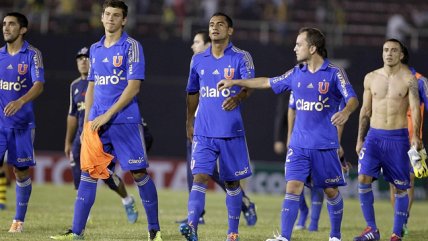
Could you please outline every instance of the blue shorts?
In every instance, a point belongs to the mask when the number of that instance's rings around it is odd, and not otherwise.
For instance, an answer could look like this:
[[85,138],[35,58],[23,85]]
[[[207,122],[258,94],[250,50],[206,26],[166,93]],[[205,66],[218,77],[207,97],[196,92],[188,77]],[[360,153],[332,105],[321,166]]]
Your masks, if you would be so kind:
[[3,157],[7,151],[8,152],[7,161],[10,164],[16,167],[22,167],[35,166],[36,162],[34,157],[33,140],[34,142],[35,130],[32,128],[24,129],[6,128],[0,127],[0,157]]
[[345,186],[346,182],[343,173],[337,149],[309,149],[289,146],[289,149],[286,157],[285,168],[285,181],[300,181],[306,184],[306,185],[324,189],[327,188],[341,186]]
[[121,167],[123,171],[133,170],[137,170],[145,168],[149,166],[145,148],[143,128],[141,124],[113,124],[111,125],[106,125],[101,128],[99,132],[100,139],[104,146],[104,151],[113,155],[118,160]]
[[409,158],[407,152],[410,148],[408,133],[408,129],[389,130],[385,130],[370,128],[367,135],[362,149],[359,154],[359,158],[358,173],[361,174],[373,177],[374,179],[378,179],[381,169],[382,170],[385,180],[395,185],[397,189],[404,190],[408,189],[410,186],[410,171]]
[[252,175],[251,167],[250,166],[248,150],[245,137],[222,138],[215,138],[200,136],[194,136],[192,144],[192,157],[191,166],[192,174],[205,174],[212,175],[217,163],[217,159],[219,159],[219,167],[220,179],[226,181],[235,181],[243,179]]

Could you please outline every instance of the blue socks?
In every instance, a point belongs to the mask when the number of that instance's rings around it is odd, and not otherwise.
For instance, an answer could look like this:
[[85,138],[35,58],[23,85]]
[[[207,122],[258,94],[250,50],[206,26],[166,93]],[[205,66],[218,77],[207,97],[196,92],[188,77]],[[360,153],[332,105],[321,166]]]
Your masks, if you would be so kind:
[[301,196],[300,194],[299,207],[299,212],[300,210],[299,218],[297,224],[299,226],[303,226],[304,228],[305,224],[309,211],[308,206],[307,206],[304,194],[304,192],[303,190]]
[[292,193],[286,193],[283,203],[282,209],[281,212],[281,235],[287,239],[290,240],[294,224],[297,218],[298,211],[299,207],[300,195],[290,194]]
[[16,214],[14,220],[18,220],[24,222],[25,217],[27,210],[28,204],[30,197],[32,189],[32,184],[31,179],[29,176],[28,178],[21,180],[17,180],[16,183]]
[[372,190],[372,185],[370,184],[365,184],[359,183],[358,188],[359,193],[360,203],[364,218],[365,218],[367,225],[368,226],[372,228],[374,230],[378,229],[377,228],[375,220],[375,216],[373,204],[374,202],[374,196]]
[[318,231],[318,226],[320,215],[323,205],[324,196],[324,192],[322,188],[320,188],[312,187],[311,192],[311,219],[310,224],[308,228],[309,231]]
[[157,191],[155,185],[149,175],[145,175],[145,176],[139,179],[135,179],[143,205],[145,209],[146,214],[148,223],[148,230],[154,230],[158,231],[160,228],[158,217],[158,200]]
[[205,199],[207,187],[208,186],[203,184],[194,182],[189,196],[188,207],[188,223],[194,227],[195,231],[197,231],[198,224],[199,218],[201,214],[204,209],[205,203]]
[[331,226],[330,237],[335,237],[339,239],[341,239],[341,226],[343,214],[344,203],[341,195],[339,191],[336,196],[336,197],[330,199],[329,197],[327,200],[327,209],[328,209]]
[[409,200],[408,196],[407,191],[402,192],[404,193],[399,194],[395,194],[394,218],[393,233],[394,233],[399,236],[401,236],[401,232],[403,227],[407,219]]
[[231,233],[238,233],[238,229],[241,210],[241,206],[243,195],[243,193],[239,185],[237,188],[231,189],[226,189],[227,194],[226,197],[226,204],[228,212],[228,219],[229,227],[228,234]]
[[81,180],[79,186],[75,204],[73,223],[72,229],[73,233],[78,234],[78,235],[82,234],[85,228],[86,224],[91,208],[95,201],[97,184],[97,180],[90,177],[88,173],[82,172],[81,175]]

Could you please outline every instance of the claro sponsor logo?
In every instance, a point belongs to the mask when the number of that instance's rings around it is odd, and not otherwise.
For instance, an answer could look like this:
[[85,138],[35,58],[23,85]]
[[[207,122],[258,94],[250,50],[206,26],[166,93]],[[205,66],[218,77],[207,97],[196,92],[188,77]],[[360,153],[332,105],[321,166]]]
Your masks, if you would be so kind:
[[118,76],[112,75],[114,76],[100,76],[96,75],[95,78],[95,85],[105,85],[112,84],[114,85],[119,83],[120,79],[120,77]]
[[128,160],[128,163],[131,164],[139,164],[145,162],[145,161],[144,157],[140,157],[137,159],[132,159]]
[[325,183],[329,184],[332,183],[338,183],[341,179],[340,175],[339,177],[338,175],[336,178],[327,179],[326,178]]
[[122,70],[118,70],[114,69],[113,71],[113,75],[104,76],[96,75],[95,76],[95,85],[108,85],[110,84],[115,85],[119,83],[119,81],[123,81],[127,79],[121,75],[125,72]]
[[17,157],[19,158],[17,158],[17,162],[21,163],[24,162],[32,162],[33,160],[34,159],[30,156],[22,158]]
[[395,179],[394,182],[394,184],[399,185],[407,185],[408,183],[408,181],[403,180],[399,180]]
[[236,91],[229,89],[224,89],[221,91],[219,91],[215,88],[211,88],[208,86],[204,86],[200,88],[200,93],[202,97],[217,98],[221,96],[226,98],[230,96],[231,94],[236,92]]
[[296,108],[297,110],[308,111],[321,111],[325,108],[327,108],[331,106],[327,104],[327,102],[329,98],[327,97],[324,99],[323,100],[321,94],[318,101],[310,101],[303,99],[297,99],[296,102]]
[[249,169],[248,167],[245,167],[245,169],[240,171],[235,172],[235,176],[241,176],[247,174]]
[[27,87],[27,85],[23,83],[26,81],[26,78],[23,78],[21,81],[21,79],[18,75],[17,80],[17,82],[9,82],[2,79],[0,79],[0,90],[16,91],[20,91],[23,88]]

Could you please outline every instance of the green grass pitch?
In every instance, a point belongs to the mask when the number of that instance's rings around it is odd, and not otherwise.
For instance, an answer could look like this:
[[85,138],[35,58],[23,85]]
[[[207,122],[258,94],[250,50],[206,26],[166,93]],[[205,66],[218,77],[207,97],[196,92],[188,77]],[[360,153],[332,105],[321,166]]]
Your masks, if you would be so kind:
[[[34,185],[25,223],[24,232],[20,234],[8,234],[8,230],[14,215],[14,188],[8,188],[8,209],[0,212],[0,240],[4,241],[15,240],[49,240],[49,236],[59,233],[71,226],[74,200],[76,194],[71,185],[58,186],[48,185]],[[105,186],[98,188],[96,200],[91,212],[91,218],[86,228],[85,240],[147,240],[147,224],[143,207],[139,201],[138,209],[141,214],[136,224],[128,224],[126,218],[124,210],[119,197]],[[278,195],[250,194],[250,196],[257,206],[258,221],[255,227],[247,227],[244,219],[241,215],[240,234],[241,241],[263,241],[272,236],[273,231],[279,229],[280,216],[279,212],[283,197]],[[188,192],[182,191],[159,190],[159,216],[164,241],[176,241],[183,240],[174,221],[186,217]],[[226,236],[227,228],[225,197],[224,193],[208,192],[206,199],[206,213],[205,217],[206,225],[199,225],[199,237],[201,241],[224,241]],[[410,241],[419,241],[428,240],[428,201],[420,201],[414,203],[409,224],[410,234],[403,240]],[[345,208],[342,226],[342,241],[348,241],[361,232],[365,225],[359,205],[358,200],[345,200]],[[381,233],[381,240],[389,240],[392,229],[393,215],[391,204],[385,200],[375,200],[376,217]],[[293,241],[327,241],[329,233],[329,222],[326,208],[324,203],[319,226],[320,232],[294,231],[293,236]],[[139,200],[137,188],[130,186],[127,190]]]

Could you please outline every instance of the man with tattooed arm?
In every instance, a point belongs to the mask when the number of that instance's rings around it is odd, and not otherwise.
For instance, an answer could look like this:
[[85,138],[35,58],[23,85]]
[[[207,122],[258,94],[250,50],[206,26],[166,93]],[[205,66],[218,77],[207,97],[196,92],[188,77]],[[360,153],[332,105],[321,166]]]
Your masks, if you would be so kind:
[[407,125],[407,111],[410,105],[412,116],[412,123],[414,130],[411,145],[419,150],[422,145],[419,136],[420,119],[418,82],[407,66],[402,65],[401,61],[404,56],[403,51],[404,47],[402,43],[395,39],[389,39],[384,42],[382,55],[384,66],[367,74],[364,80],[363,104],[360,111],[358,136],[356,150],[359,155],[358,175],[359,187],[359,196],[363,215],[368,226],[360,236],[355,237],[353,241],[365,241],[380,240],[380,233],[376,225],[373,203],[374,199],[372,188],[372,182],[377,179],[382,170],[385,179],[396,187],[394,212],[394,223],[391,241],[401,241],[401,230],[406,219],[409,199],[407,192],[410,182],[408,149],[410,149]]

